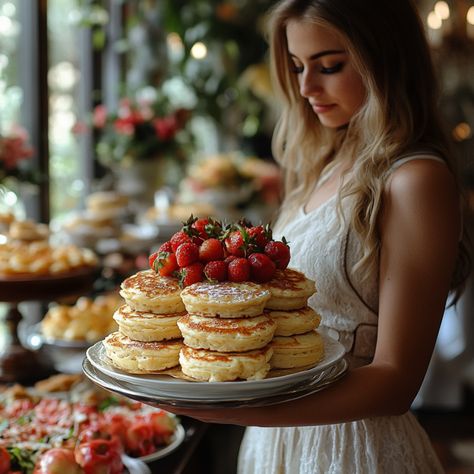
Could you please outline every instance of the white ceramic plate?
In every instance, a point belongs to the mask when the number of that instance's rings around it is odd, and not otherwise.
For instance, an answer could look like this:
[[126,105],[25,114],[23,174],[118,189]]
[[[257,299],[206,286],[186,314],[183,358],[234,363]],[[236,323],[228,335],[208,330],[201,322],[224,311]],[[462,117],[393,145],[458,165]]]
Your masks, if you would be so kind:
[[163,408],[176,407],[207,409],[226,407],[230,408],[248,406],[267,406],[301,398],[309,394],[322,390],[342,377],[346,372],[348,365],[345,359],[341,359],[338,363],[320,373],[315,377],[285,388],[284,390],[268,395],[254,395],[250,394],[229,399],[194,399],[191,395],[187,398],[167,397],[163,395],[145,387],[137,387],[123,381],[118,380],[108,376],[93,366],[86,357],[83,362],[83,372],[93,382],[105,389],[152,406]]
[[345,351],[342,344],[330,337],[323,335],[325,350],[324,359],[314,367],[297,373],[259,380],[224,382],[194,382],[178,379],[165,375],[137,375],[124,372],[112,366],[105,352],[105,348],[102,342],[97,342],[86,351],[87,358],[94,367],[109,377],[125,382],[131,387],[143,389],[154,394],[172,398],[190,400],[234,400],[240,398],[266,396],[277,393],[302,382],[316,377],[323,371],[335,365],[343,358]]

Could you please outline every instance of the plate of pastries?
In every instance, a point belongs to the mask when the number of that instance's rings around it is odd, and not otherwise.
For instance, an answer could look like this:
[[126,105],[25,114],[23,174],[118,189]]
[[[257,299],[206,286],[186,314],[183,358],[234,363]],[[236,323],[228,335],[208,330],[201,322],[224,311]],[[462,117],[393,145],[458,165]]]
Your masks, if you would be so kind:
[[79,247],[75,245],[62,245],[52,242],[48,225],[27,220],[12,220],[7,227],[3,226],[0,232],[0,300],[7,302],[16,302],[28,300],[50,300],[56,297],[80,292],[91,288],[99,263],[96,254],[89,249]]
[[23,220],[13,220],[8,227],[3,229],[2,238],[0,245],[0,278],[6,280],[18,280],[51,279],[60,278],[72,274],[86,271],[97,268],[98,262],[97,256],[89,249],[79,247],[75,245],[56,245],[50,242],[50,234],[49,227],[45,224],[27,219]]
[[81,296],[72,304],[56,303],[51,304],[43,319],[37,324],[22,324],[20,332],[23,343],[31,350],[40,351],[42,356],[59,372],[70,373],[80,373],[82,369],[82,360],[88,347],[117,329],[117,325],[113,317],[114,311],[123,304],[123,300],[118,293],[113,292],[90,296]]
[[308,304],[308,300],[316,291],[316,284],[302,273],[289,267],[291,257],[288,242],[274,240],[269,226],[253,226],[245,221],[225,225],[210,218],[196,219],[192,217],[150,257],[150,268],[131,275],[121,283],[120,294],[125,302],[112,315],[119,329],[90,347],[83,364],[84,373],[96,383],[107,389],[150,403],[189,406],[198,405],[268,404],[299,397],[323,388],[343,376],[347,368],[343,345],[318,330],[321,318]]

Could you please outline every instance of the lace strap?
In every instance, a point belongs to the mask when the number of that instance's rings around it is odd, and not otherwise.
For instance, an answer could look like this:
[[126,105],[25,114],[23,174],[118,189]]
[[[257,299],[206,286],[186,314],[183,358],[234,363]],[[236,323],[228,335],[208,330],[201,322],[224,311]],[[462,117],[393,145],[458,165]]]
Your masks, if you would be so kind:
[[437,161],[446,164],[446,161],[440,156],[430,151],[420,151],[416,152],[413,152],[409,154],[405,155],[401,155],[392,165],[388,170],[388,174],[390,174],[397,169],[406,163],[415,160],[420,159]]

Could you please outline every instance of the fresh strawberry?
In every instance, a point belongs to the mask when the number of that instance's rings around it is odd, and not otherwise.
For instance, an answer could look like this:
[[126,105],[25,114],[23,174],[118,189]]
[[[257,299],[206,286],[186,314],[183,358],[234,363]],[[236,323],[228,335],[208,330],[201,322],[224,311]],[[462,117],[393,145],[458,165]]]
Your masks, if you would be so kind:
[[222,260],[217,260],[215,261],[211,261],[207,263],[204,267],[204,274],[207,279],[214,282],[215,281],[219,282],[227,280],[227,264]]
[[166,241],[159,247],[158,251],[161,252],[173,252],[172,246],[170,241]]
[[227,266],[228,265],[234,260],[238,258],[241,258],[234,255],[228,255],[227,258],[226,256],[224,261],[226,262]]
[[192,225],[193,228],[196,229],[200,237],[204,240],[208,238],[209,238],[209,236],[206,231],[206,227],[209,223],[210,222],[208,218],[198,218]]
[[269,281],[273,278],[276,270],[276,266],[274,262],[268,256],[263,253],[253,253],[248,257],[248,261],[250,265],[251,280],[261,283]]
[[278,269],[286,269],[290,260],[290,250],[284,237],[283,237],[282,241],[271,241],[266,244],[264,249],[264,253],[272,259]]
[[221,241],[215,238],[210,238],[205,240],[199,248],[199,260],[205,262],[209,262],[215,260],[224,260],[224,250],[223,245]]
[[157,252],[155,252],[149,255],[148,260],[149,265],[153,270],[154,266],[154,263],[157,257],[158,257],[159,251]]
[[[211,218],[206,218],[207,222],[204,226],[204,233],[208,236],[205,238],[219,238],[222,232],[222,226],[221,222]],[[202,224],[201,224],[198,219],[195,224],[196,228],[199,230]]]
[[231,261],[228,265],[228,277],[229,281],[236,282],[250,281],[250,266],[249,261],[245,258],[241,258],[237,257]]
[[192,264],[179,270],[179,283],[182,288],[186,287],[194,283],[200,282],[204,280],[203,268],[204,268],[203,264],[199,262],[196,262]]
[[192,242],[192,238],[187,234],[183,231],[178,231],[171,237],[170,241],[171,247],[173,252],[176,252],[177,249],[182,243],[187,242]]
[[177,263],[181,268],[186,267],[195,262],[199,259],[199,247],[195,243],[191,242],[185,242],[177,247],[176,252],[176,257]]
[[177,262],[175,253],[165,252],[159,252],[157,257],[153,263],[153,269],[162,276],[172,276],[175,271],[179,269]]
[[248,248],[249,240],[249,236],[247,231],[244,227],[239,227],[239,229],[231,232],[227,238],[225,238],[225,247],[229,254],[234,255],[240,257],[245,257]]
[[263,251],[267,243],[271,240],[272,236],[272,232],[269,225],[264,226],[260,225],[258,226],[252,227],[248,229],[248,233],[250,238],[251,247],[257,250],[255,251]]

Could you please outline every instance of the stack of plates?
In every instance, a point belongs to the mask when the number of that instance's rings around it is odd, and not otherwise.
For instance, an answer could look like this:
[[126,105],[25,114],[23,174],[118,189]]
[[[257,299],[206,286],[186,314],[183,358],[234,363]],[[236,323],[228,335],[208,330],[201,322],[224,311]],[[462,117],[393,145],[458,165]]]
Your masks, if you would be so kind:
[[312,368],[295,373],[258,380],[227,382],[196,382],[178,379],[165,375],[142,375],[130,374],[113,367],[107,356],[102,342],[98,342],[87,350],[83,365],[83,371],[93,382],[106,389],[145,403],[158,406],[173,406],[191,408],[253,406],[269,405],[297,399],[325,388],[343,376],[347,369],[347,364],[344,358],[344,347],[338,341],[323,335],[325,344],[325,357],[319,364]]

